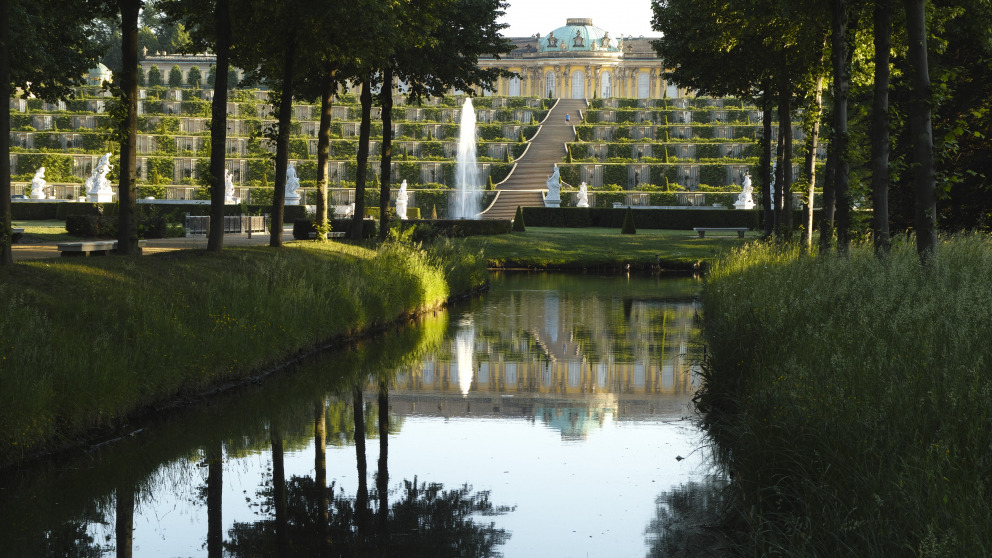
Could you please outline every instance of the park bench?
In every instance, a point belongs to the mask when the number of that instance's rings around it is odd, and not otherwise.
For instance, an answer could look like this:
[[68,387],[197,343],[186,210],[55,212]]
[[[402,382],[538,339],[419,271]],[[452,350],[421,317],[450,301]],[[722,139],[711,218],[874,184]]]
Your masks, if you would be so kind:
[[[327,238],[344,238],[346,234],[344,231],[332,231],[327,233]],[[318,233],[314,232],[308,233],[310,239],[316,239]]]
[[[98,240],[94,241],[71,242],[58,243],[57,247],[63,257],[101,255],[106,255],[117,248],[118,241],[113,240]],[[147,240],[139,240],[139,254],[141,247],[146,246]]]
[[11,241],[17,243],[23,235],[25,229],[21,227],[13,227],[11,230],[12,234]]
[[716,232],[736,232],[739,238],[744,238],[744,233],[749,229],[745,227],[694,227],[693,230],[699,234],[699,238],[704,238],[707,231]]

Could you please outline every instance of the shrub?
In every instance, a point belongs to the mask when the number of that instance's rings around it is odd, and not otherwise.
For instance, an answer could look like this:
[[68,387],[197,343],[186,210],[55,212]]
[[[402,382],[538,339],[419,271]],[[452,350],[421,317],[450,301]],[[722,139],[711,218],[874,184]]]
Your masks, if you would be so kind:
[[512,230],[516,232],[525,232],[526,228],[522,208],[521,206],[517,206],[516,214],[513,220]]
[[627,207],[624,217],[623,224],[621,230],[621,234],[636,234],[633,211],[630,207]]

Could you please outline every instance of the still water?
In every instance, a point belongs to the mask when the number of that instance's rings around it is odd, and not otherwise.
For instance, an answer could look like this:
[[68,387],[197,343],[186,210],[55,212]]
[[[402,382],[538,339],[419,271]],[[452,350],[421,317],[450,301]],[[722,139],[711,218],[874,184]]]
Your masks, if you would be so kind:
[[387,556],[632,557],[649,555],[660,534],[661,495],[704,477],[707,470],[703,437],[690,418],[697,357],[695,279],[547,274],[501,274],[488,294],[351,348],[328,351],[266,381],[147,424],[126,438],[0,479],[0,556],[110,556],[129,548],[133,556]]

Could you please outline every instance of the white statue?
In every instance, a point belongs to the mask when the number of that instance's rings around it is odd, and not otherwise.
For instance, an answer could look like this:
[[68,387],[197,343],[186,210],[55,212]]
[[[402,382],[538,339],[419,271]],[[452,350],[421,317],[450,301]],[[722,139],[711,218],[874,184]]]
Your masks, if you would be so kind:
[[749,174],[745,174],[742,184],[742,191],[734,205],[735,208],[740,209],[752,209],[755,205],[752,197],[753,191],[752,182]]
[[225,204],[234,204],[239,202],[234,196],[233,174],[226,169],[224,171],[225,197]]
[[547,195],[545,197],[545,207],[560,207],[560,190],[561,186],[560,181],[560,171],[556,164],[552,174],[547,180],[546,184],[548,191]]
[[113,201],[113,192],[107,174],[113,169],[113,165],[109,161],[112,153],[106,153],[100,158],[91,175],[87,180],[85,184],[87,195],[87,201],[101,203],[108,203]]
[[582,182],[580,186],[579,191],[577,195],[577,207],[589,207],[588,195],[587,190],[587,186],[585,182]]
[[299,205],[301,195],[296,191],[299,189],[300,185],[295,169],[292,163],[289,163],[286,173],[285,194],[285,201],[286,205]]
[[398,217],[402,220],[406,220],[407,218],[408,197],[407,188],[407,181],[403,179],[398,192],[396,202],[396,212]]
[[31,181],[31,193],[30,195],[31,199],[48,199],[45,193],[46,183],[44,178],[45,172],[45,167],[39,167]]

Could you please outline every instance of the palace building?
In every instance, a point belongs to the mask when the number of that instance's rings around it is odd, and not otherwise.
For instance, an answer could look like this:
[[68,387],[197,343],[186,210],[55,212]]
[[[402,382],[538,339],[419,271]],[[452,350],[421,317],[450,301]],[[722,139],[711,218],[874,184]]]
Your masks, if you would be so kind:
[[663,75],[663,63],[651,46],[651,38],[615,36],[601,28],[594,26],[591,19],[568,18],[565,26],[555,29],[546,35],[537,34],[531,37],[511,38],[516,48],[501,59],[480,58],[480,66],[502,68],[517,73],[515,77],[499,79],[495,89],[484,94],[512,97],[525,96],[564,98],[608,98],[615,97],[649,99],[675,98],[683,95],[675,84],[666,82]]

